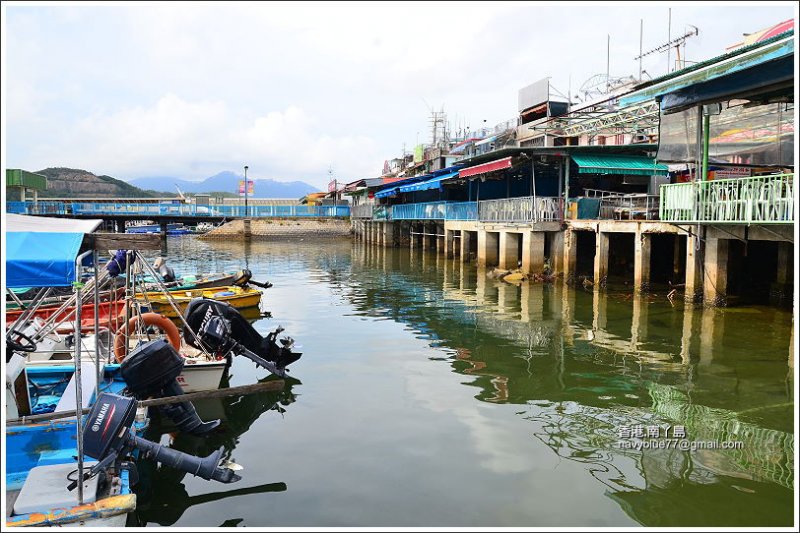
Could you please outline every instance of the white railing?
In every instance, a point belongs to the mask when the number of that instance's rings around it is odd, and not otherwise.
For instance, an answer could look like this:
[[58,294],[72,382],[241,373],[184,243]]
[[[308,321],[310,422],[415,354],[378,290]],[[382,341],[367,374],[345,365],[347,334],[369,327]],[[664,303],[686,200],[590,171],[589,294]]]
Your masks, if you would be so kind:
[[661,185],[660,218],[664,221],[674,223],[724,224],[752,224],[790,224],[794,222],[794,174],[775,175]]
[[372,204],[363,204],[361,205],[356,205],[351,207],[351,218],[369,219],[373,219],[373,208],[376,207]]
[[478,217],[481,222],[532,222],[555,221],[561,220],[562,214],[560,198],[554,197],[537,197],[530,196],[524,197],[478,201]]

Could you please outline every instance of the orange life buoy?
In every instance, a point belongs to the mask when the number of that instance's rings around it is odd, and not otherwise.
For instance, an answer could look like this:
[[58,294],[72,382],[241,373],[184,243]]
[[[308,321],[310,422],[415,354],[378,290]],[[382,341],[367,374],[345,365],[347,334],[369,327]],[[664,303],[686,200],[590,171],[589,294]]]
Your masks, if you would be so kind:
[[143,314],[139,317],[134,316],[128,322],[123,332],[120,328],[116,333],[114,341],[114,352],[117,362],[122,363],[125,357],[125,340],[127,336],[131,334],[139,322],[140,318],[144,324],[158,327],[162,331],[166,334],[169,342],[177,352],[180,348],[180,335],[178,330],[174,323],[162,315],[150,312]]

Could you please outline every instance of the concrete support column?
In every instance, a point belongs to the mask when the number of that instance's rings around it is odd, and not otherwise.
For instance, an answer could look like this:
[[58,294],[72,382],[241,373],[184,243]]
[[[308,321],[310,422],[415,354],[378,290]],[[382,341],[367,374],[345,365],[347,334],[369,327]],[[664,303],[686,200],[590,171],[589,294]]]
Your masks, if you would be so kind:
[[651,247],[652,237],[650,234],[637,232],[634,236],[635,245],[634,254],[634,287],[637,292],[649,291],[651,265]]
[[461,236],[459,244],[460,251],[459,255],[462,262],[469,260],[471,233],[466,230],[461,230],[460,233]]
[[478,264],[481,266],[493,266],[497,264],[498,260],[498,249],[499,237],[497,233],[491,232],[484,230],[478,230]]
[[563,273],[564,257],[564,233],[562,230],[552,233],[550,257],[548,258],[552,273]]
[[443,226],[440,228],[437,223],[433,225],[434,229],[436,244],[436,249],[437,255],[442,255],[446,254],[446,238],[444,232]]
[[792,284],[792,258],[793,252],[792,243],[786,242],[778,242],[778,248],[777,271],[776,282],[780,284]]
[[126,228],[125,227],[125,221],[123,220],[116,220],[115,223],[115,232],[118,233],[125,233]]
[[706,240],[705,247],[705,254],[703,286],[704,300],[707,305],[716,306],[725,306],[727,302],[727,270],[729,243],[728,239],[723,239],[711,238]]
[[563,234],[563,256],[562,267],[565,281],[569,281],[575,275],[577,259],[577,234],[571,229],[567,229]]
[[604,287],[606,284],[608,265],[609,237],[607,234],[598,231],[596,234],[596,243],[594,267],[594,288]]
[[384,222],[383,226],[383,245],[387,247],[394,247],[394,234],[395,224],[392,222]]
[[526,232],[523,234],[522,251],[522,271],[528,274],[539,274],[543,272],[544,266],[545,232]]
[[507,269],[511,270],[517,268],[517,255],[519,234],[502,231],[499,234],[499,250],[498,267],[501,269]]
[[[160,236],[162,240],[162,241],[166,240],[168,228],[167,223],[162,221],[159,225],[160,227]],[[248,233],[249,233],[249,220],[245,220],[246,225],[245,226]],[[247,235],[245,238],[248,239]]]
[[452,258],[454,255],[454,240],[453,236],[455,231],[445,229],[445,235],[444,239],[445,243],[445,253],[447,258]]
[[686,301],[692,303],[702,301],[703,291],[703,267],[701,259],[702,255],[702,250],[698,248],[703,244],[697,235],[686,235],[686,257],[685,280],[685,288],[684,295]]

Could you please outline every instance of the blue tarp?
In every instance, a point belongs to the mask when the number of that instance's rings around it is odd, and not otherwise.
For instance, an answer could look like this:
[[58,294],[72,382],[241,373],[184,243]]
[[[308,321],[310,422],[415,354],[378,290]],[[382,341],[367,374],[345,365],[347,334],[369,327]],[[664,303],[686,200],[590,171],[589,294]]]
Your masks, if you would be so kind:
[[75,279],[75,263],[84,235],[83,233],[27,232],[7,232],[6,237],[6,288],[29,287],[70,286]]
[[458,171],[457,171],[442,175],[423,181],[406,185],[399,187],[399,192],[409,192],[427,190],[437,188],[441,186],[441,181],[452,178],[458,175]]
[[374,194],[375,198],[382,198],[390,196],[396,195],[399,189],[398,185],[379,190]]

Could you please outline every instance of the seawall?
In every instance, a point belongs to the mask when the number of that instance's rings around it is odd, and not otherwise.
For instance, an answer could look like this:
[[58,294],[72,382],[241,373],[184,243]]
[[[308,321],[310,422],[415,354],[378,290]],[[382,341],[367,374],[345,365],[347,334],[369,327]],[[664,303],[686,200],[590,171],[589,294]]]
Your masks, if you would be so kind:
[[[339,238],[348,238],[351,234],[350,219],[296,219],[274,218],[276,219],[250,219],[250,226],[251,239],[291,239],[297,237]],[[245,225],[243,220],[233,220],[200,236],[201,239],[245,239]]]

